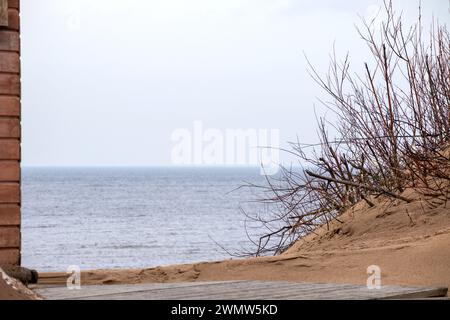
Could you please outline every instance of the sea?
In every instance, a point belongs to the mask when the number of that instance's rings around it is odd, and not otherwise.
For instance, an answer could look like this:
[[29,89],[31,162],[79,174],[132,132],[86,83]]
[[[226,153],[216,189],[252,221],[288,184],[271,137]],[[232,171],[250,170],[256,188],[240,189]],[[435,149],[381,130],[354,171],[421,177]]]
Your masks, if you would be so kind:
[[81,270],[124,268],[143,268],[167,265],[229,259],[244,252],[254,249],[250,241],[260,230],[250,226],[244,212],[257,211],[261,204],[254,201],[261,195],[253,188],[241,188],[247,184],[265,184],[265,179],[258,168],[211,167],[103,168],[22,168],[22,265],[41,271],[64,271],[71,266],[78,266]]

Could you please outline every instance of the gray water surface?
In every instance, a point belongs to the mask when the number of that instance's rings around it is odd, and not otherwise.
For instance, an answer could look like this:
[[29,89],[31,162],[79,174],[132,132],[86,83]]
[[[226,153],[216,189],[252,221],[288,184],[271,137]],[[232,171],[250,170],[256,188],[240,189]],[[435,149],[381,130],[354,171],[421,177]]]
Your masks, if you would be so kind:
[[65,271],[69,265],[77,265],[84,269],[111,268],[134,268],[231,258],[214,241],[229,249],[238,249],[249,244],[244,227],[245,217],[240,210],[240,205],[256,206],[245,202],[256,198],[247,187],[230,193],[245,182],[263,183],[265,178],[259,175],[259,169],[239,168],[46,168],[24,168],[22,174],[23,193],[22,224],[22,265],[42,271]]

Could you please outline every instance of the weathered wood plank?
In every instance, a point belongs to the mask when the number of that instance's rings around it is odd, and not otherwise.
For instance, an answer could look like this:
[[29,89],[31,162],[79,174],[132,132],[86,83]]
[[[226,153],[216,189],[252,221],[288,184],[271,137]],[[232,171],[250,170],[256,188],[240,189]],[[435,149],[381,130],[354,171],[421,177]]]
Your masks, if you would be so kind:
[[20,100],[18,97],[10,96],[0,96],[0,116],[14,116],[19,117],[20,115]]
[[8,26],[8,0],[0,0],[0,26]]
[[0,30],[0,50],[5,51],[12,51],[19,52],[20,50],[20,37],[18,32],[14,31],[4,31]]
[[20,203],[20,187],[19,183],[11,183],[7,182],[9,183],[0,183],[0,203]]
[[0,118],[0,138],[20,138],[21,129],[20,127],[20,123],[19,119]]
[[7,29],[16,31],[20,30],[20,15],[18,10],[16,9],[11,9],[11,7],[8,11],[8,24]]
[[16,52],[0,52],[0,72],[13,73],[20,73],[20,58],[18,53]]
[[416,299],[431,298],[446,297],[448,293],[448,288],[438,287],[436,288],[422,289],[418,289],[415,291],[399,293],[398,294],[394,293],[393,293],[386,297],[380,298],[378,299],[384,299],[382,300],[390,299],[388,300],[397,299]]
[[234,299],[238,300],[269,299],[364,299],[407,298],[411,297],[418,298],[441,296],[446,294],[447,288],[424,288],[389,286],[384,286],[379,290],[370,290],[366,287],[344,284],[317,284],[282,282],[243,281],[233,282],[207,283],[177,284],[154,284],[102,286],[86,286],[79,290],[70,291],[63,287],[38,289],[37,292],[45,297],[52,299],[145,299],[153,300],[162,299],[172,299],[176,300],[189,299],[207,300],[212,299]]
[[[236,296],[236,292],[244,299],[260,300],[267,299],[298,299],[296,297],[319,293],[322,295],[332,292],[341,292],[345,290],[350,291],[354,290],[356,286],[350,285],[330,284],[326,285],[320,284],[299,284],[287,283],[281,284],[270,282],[265,286],[259,283],[254,286],[250,285],[238,291],[234,290],[232,291],[218,292],[214,291],[214,295],[219,295],[225,299],[232,299]],[[198,299],[205,299],[204,297],[198,295]],[[197,299],[195,296],[194,299]]]
[[[246,282],[244,287],[241,283],[235,284],[226,284],[219,286],[215,284],[211,290],[205,290],[203,285],[193,288],[189,288],[189,292],[185,292],[181,290],[174,289],[164,290],[164,295],[169,299],[177,300],[190,299],[201,299],[199,300],[212,299],[211,295],[218,299],[266,299],[277,296],[281,293],[290,295],[297,294],[300,292],[308,292],[314,290],[322,291],[331,290],[333,291],[340,290],[344,287],[348,287],[348,285],[325,284],[306,284],[283,282],[258,282]],[[354,288],[354,286],[349,287]]]
[[8,3],[9,8],[13,8],[19,10],[20,8],[20,0],[9,0]]
[[[88,296],[100,296],[112,294],[118,294],[130,292],[137,292],[151,290],[158,290],[172,288],[179,288],[197,286],[201,285],[203,286],[225,283],[233,284],[246,281],[233,281],[211,282],[206,282],[198,283],[194,282],[186,283],[158,283],[127,285],[94,285],[82,286],[80,290],[68,291],[65,285],[66,281],[61,285],[48,287],[45,285],[40,285],[36,291],[52,297],[58,297],[58,299],[71,299],[82,298]],[[39,284],[47,276],[45,275],[39,275]],[[65,273],[63,277],[68,277]]]
[[20,207],[19,205],[9,204],[0,204],[0,226],[7,226],[20,225],[21,222]]
[[20,264],[20,203],[21,199],[20,186],[20,162],[21,152],[20,139],[21,135],[20,118],[20,99],[21,91],[20,74],[21,70],[20,61],[20,15],[19,10],[20,0],[0,0],[0,248],[0,264]]
[[[334,288],[327,288],[319,289],[315,288],[308,290],[301,291],[295,290],[289,290],[286,292],[280,292],[276,293],[271,296],[274,299],[292,300],[327,299],[378,299],[386,297],[392,294],[400,295],[404,292],[409,292],[411,288],[394,287],[386,286],[379,290],[372,290],[362,286],[354,286],[351,285],[347,286],[342,286]],[[265,295],[260,299],[266,299]]]
[[[214,288],[209,287],[206,291],[204,288],[202,294],[197,293],[203,288],[193,287],[185,288],[172,289],[171,291],[176,290],[177,294],[172,293],[168,294],[165,290],[153,290],[129,293],[91,297],[87,297],[83,299],[172,299],[181,299],[185,300],[196,299],[202,300],[217,299],[232,299],[253,300],[257,298],[262,299],[280,299],[280,296],[273,292],[266,294],[260,289],[256,291],[245,291],[239,290],[225,294],[217,293]],[[287,299],[378,299],[387,298],[394,295],[391,293],[386,293],[382,291],[369,291],[367,288],[365,293],[359,290],[353,291],[349,288],[344,295],[338,290],[331,290],[324,292],[317,290],[312,294],[307,294],[307,290],[301,294],[293,292],[287,298]],[[428,295],[425,291],[415,292],[416,295],[424,297]],[[395,295],[395,297],[401,298],[405,296],[403,292]],[[191,292],[196,290],[197,294]],[[283,295],[282,299],[286,299]]]
[[20,95],[21,91],[20,76],[19,75],[11,74],[1,74],[0,72],[0,94],[21,96]]
[[18,249],[4,249],[0,248],[0,265],[19,265],[20,263],[20,250]]
[[20,160],[20,141],[16,139],[0,139],[0,160]]
[[19,182],[20,180],[20,163],[17,161],[12,161],[6,160],[8,161],[0,161],[0,182]]
[[[200,286],[186,290],[164,290],[163,294],[166,299],[180,300],[191,299],[207,300],[212,299],[243,299],[247,300],[262,299],[276,299],[281,293],[288,297],[303,295],[312,291],[319,292],[326,298],[327,296],[323,295],[322,292],[332,292],[334,297],[336,292],[340,292],[344,288],[350,290],[354,290],[356,286],[350,285],[326,285],[296,284],[284,282],[246,282],[245,286],[239,285],[232,288],[225,286],[221,288],[215,286],[207,290]],[[158,295],[153,291],[149,294],[152,295],[152,299],[156,299]],[[122,295],[120,298],[126,299]],[[150,293],[143,293],[147,295]]]
[[9,227],[0,227],[0,248],[19,248],[20,246],[20,228],[18,227],[11,227],[7,226]]

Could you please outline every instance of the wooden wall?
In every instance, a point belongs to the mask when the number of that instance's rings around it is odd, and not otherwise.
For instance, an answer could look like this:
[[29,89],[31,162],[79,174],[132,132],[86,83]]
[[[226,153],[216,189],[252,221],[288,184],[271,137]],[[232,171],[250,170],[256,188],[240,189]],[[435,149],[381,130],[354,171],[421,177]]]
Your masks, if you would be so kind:
[[13,264],[20,265],[21,236],[20,232],[21,216],[20,212],[21,198],[20,186],[21,132],[20,122],[21,118],[21,104],[20,100],[21,94],[20,67],[20,39],[19,0],[0,0],[0,11],[2,3],[7,9],[7,19],[3,19],[3,23],[0,23],[0,264]]

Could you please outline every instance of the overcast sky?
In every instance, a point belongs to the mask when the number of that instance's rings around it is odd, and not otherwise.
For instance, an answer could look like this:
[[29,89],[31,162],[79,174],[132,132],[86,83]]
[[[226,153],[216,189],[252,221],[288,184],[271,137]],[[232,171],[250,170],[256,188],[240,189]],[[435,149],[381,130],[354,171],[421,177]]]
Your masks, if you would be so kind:
[[[295,140],[297,135],[302,142],[316,142],[314,107],[321,92],[309,77],[303,51],[320,72],[325,72],[329,61],[328,56],[335,41],[338,53],[343,55],[349,50],[354,68],[366,61],[364,48],[355,29],[361,17],[370,17],[383,2],[378,0],[132,0],[22,0],[23,162],[25,166],[149,166],[171,164],[171,133],[178,128],[192,129],[193,121],[200,120],[205,127],[223,130],[236,128],[279,129],[281,141]],[[423,0],[424,17],[429,18],[432,12],[442,21],[449,21],[448,0]],[[417,15],[418,2],[413,0],[396,0],[393,5],[409,19]]]

